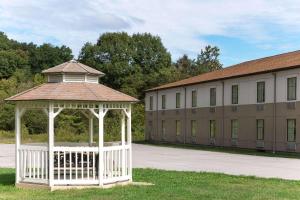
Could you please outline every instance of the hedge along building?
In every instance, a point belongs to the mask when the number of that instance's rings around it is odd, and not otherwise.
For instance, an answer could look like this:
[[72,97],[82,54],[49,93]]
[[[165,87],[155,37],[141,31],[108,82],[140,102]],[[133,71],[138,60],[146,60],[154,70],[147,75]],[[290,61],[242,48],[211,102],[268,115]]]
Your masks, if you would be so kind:
[[176,143],[192,143],[197,144],[260,149],[278,151],[295,151],[300,152],[300,124],[299,82],[300,74],[300,51],[287,53],[245,62],[229,67],[164,85],[146,91],[145,103],[146,117],[146,139],[154,141]]
[[[99,77],[103,76],[103,73],[80,63],[74,60],[70,61],[44,71],[43,72],[47,77],[48,82],[39,86],[28,90],[6,99],[7,101],[11,101],[16,104],[15,117],[16,145],[16,184],[19,186],[26,186],[34,182],[35,186],[42,185],[54,189],[66,186],[83,186],[104,187],[113,185],[117,183],[130,183],[132,179],[131,127],[131,104],[137,101],[137,99],[107,87],[98,83]],[[89,120],[89,140],[85,143],[63,143],[55,141],[55,131],[54,122],[57,115],[64,109],[80,110]],[[24,112],[32,109],[39,109],[45,112],[48,118],[48,143],[42,144],[25,144],[21,142],[21,119]],[[104,117],[109,110],[120,110],[122,114],[120,136],[121,134],[121,141],[110,143],[104,141]],[[98,141],[94,141],[93,136],[94,134],[93,123],[95,117],[98,127]]]

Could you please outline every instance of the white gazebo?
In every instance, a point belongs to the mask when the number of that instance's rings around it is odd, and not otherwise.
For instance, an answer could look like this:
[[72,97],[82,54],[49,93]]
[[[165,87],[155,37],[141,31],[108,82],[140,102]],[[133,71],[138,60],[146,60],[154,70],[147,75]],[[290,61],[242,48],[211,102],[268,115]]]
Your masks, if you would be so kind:
[[[103,76],[103,73],[80,63],[74,60],[70,61],[43,71],[47,78],[47,83],[41,85],[6,99],[15,103],[16,162],[16,185],[19,186],[29,185],[46,186],[52,189],[59,187],[81,186],[104,187],[111,186],[117,183],[132,183],[131,113],[131,104],[138,101],[137,99],[107,87],[98,83],[99,77]],[[86,143],[61,143],[55,142],[54,135],[54,123],[55,117],[64,109],[79,109],[89,120],[89,141]],[[21,144],[21,120],[22,116],[26,111],[32,109],[41,109],[48,117],[48,144]],[[104,118],[108,110],[121,110],[122,114],[121,125],[121,141],[111,142],[104,142]],[[99,137],[97,146],[93,141],[93,118],[97,119],[99,128],[97,133]]]

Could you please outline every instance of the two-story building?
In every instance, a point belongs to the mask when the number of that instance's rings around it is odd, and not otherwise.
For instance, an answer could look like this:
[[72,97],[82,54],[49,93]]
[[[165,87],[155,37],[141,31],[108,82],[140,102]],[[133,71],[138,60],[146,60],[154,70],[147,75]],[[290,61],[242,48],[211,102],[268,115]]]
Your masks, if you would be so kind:
[[287,53],[245,62],[219,70],[203,74],[150,89],[146,93],[145,101],[146,117],[146,139],[159,142],[196,144],[259,149],[277,151],[295,151],[300,152],[300,87],[298,87],[300,78],[300,51]]

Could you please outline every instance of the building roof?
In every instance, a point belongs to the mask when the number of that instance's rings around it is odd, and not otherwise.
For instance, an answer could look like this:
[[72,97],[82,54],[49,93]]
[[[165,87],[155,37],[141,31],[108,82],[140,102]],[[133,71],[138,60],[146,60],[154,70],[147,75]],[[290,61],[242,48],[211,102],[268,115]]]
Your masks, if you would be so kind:
[[56,66],[42,71],[42,73],[46,74],[53,73],[79,73],[88,74],[99,75],[103,75],[105,74],[101,72],[88,66],[78,62],[75,60],[71,60],[69,61]]
[[135,98],[115,90],[101,84],[89,83],[83,82],[77,83],[73,83],[62,82],[58,83],[46,83],[30,89],[13,96],[6,99],[8,101],[18,101],[41,100],[58,100],[56,101],[63,100],[89,101],[106,102],[135,102],[139,101]]
[[178,81],[159,86],[146,91],[152,91],[170,88],[181,86],[190,85],[200,83],[213,81],[227,79],[231,78],[244,76],[270,72],[299,67],[300,65],[300,51],[296,51],[272,56],[254,60],[249,61],[238,64],[219,70],[202,74],[197,76],[192,77]]

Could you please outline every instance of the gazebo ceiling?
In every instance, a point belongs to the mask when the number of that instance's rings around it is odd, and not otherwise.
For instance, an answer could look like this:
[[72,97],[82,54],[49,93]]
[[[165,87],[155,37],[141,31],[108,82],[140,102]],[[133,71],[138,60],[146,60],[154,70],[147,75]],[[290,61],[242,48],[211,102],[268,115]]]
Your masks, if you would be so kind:
[[[54,100],[61,101],[65,100],[70,101],[85,101],[108,102],[135,102],[139,101],[135,98],[120,92],[98,83],[98,77],[105,74],[85,65],[73,60],[48,69],[43,71],[48,77],[48,83],[43,84],[20,93],[6,99],[8,101],[22,101],[45,100]],[[54,75],[62,72],[62,75]]]

